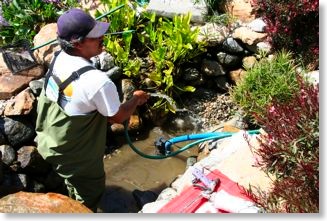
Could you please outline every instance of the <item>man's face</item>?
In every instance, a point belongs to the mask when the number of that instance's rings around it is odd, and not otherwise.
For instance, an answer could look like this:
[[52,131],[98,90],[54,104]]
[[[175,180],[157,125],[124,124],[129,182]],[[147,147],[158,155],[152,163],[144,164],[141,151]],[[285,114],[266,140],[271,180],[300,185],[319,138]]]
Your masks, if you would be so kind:
[[89,59],[94,56],[99,55],[103,50],[103,36],[102,36],[98,38],[86,38],[82,41],[81,46],[81,51],[86,58]]

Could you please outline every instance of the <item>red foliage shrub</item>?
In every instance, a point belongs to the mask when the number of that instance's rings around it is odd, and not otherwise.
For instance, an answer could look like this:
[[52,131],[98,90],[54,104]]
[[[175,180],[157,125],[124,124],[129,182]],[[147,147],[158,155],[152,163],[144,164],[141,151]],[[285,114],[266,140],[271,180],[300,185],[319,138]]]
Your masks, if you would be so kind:
[[257,17],[262,17],[265,21],[267,25],[266,31],[275,50],[280,50],[283,48],[294,53],[300,59],[303,61],[304,65],[311,69],[315,69],[318,67],[319,59],[319,0],[253,0],[253,4],[255,9],[255,13]]
[[255,151],[260,158],[259,165],[267,172],[276,176],[272,191],[268,194],[252,195],[252,198],[268,212],[319,212],[319,93],[319,89],[317,85],[313,85],[303,81],[303,79],[298,78],[300,85],[300,90],[289,103],[279,103],[273,102],[267,111],[266,116],[260,117],[256,117],[257,121],[262,125],[267,134],[260,137],[260,148]]

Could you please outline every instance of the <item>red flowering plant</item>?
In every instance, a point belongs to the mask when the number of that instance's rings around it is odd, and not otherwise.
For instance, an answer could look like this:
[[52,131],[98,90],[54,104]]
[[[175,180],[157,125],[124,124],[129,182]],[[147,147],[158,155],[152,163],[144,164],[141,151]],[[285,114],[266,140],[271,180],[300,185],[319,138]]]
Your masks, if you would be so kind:
[[268,108],[265,116],[256,116],[256,119],[267,133],[259,138],[260,147],[255,150],[259,158],[258,166],[262,167],[268,174],[272,174],[277,178],[273,183],[273,188],[269,193],[258,190],[255,194],[250,187],[249,194],[254,201],[268,212],[307,212],[305,213],[319,212],[319,89],[318,85],[309,84],[299,77],[297,78],[300,85],[300,89],[288,103],[273,102]]
[[309,69],[317,69],[319,62],[319,0],[253,0],[252,4],[254,5],[256,16],[263,18],[267,25],[266,31],[275,50],[285,49],[292,52],[299,59],[301,59],[305,66]]

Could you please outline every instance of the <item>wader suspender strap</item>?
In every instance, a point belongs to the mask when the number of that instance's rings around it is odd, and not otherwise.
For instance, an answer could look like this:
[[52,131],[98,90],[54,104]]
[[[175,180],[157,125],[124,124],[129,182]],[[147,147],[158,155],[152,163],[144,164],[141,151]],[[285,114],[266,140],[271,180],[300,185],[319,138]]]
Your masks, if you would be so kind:
[[[79,78],[80,76],[88,71],[96,69],[95,67],[91,66],[86,66],[82,68],[81,68],[76,71],[75,71],[63,82],[62,83],[58,77],[53,75],[53,77],[57,84],[59,88],[59,93],[63,93],[61,92],[73,81]],[[54,56],[55,56],[52,62],[46,75],[44,88],[46,89],[50,76],[52,76],[53,67],[57,57],[61,50],[56,52],[55,52]]]
[[[60,49],[60,51],[56,51],[54,54],[54,58],[50,65],[50,66],[47,72],[45,78],[44,88],[45,92],[48,84],[48,81],[51,75],[52,75],[53,67],[55,63],[56,59],[58,55],[61,51]],[[58,82],[57,83],[58,85]]]
[[59,92],[61,92],[73,81],[79,78],[80,76],[81,75],[87,72],[88,71],[96,69],[95,67],[91,66],[85,66],[85,67],[78,69],[80,70],[75,71],[63,82],[59,85],[58,84],[59,88]]

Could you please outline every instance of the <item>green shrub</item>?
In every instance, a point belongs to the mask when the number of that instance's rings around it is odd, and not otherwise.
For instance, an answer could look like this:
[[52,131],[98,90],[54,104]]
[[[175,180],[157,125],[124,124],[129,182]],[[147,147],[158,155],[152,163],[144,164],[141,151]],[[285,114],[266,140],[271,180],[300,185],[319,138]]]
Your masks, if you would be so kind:
[[251,198],[268,212],[316,213],[319,212],[319,93],[319,87],[316,85],[309,84],[298,77],[300,88],[288,103],[281,103],[273,101],[263,117],[256,116],[257,121],[263,126],[267,134],[261,136],[259,140],[260,146],[258,150],[255,150],[260,160],[258,165],[262,168],[269,174],[273,174],[276,178],[273,184],[272,190],[268,193],[260,190],[256,193],[250,190]]
[[115,58],[115,64],[123,69],[125,76],[137,78],[139,77],[139,70],[141,65],[141,61],[137,58],[131,58],[131,51],[133,36],[133,32],[137,27],[137,20],[136,11],[131,7],[137,3],[133,3],[128,0],[101,0],[101,3],[105,6],[105,10],[103,12],[97,11],[96,16],[100,15],[106,12],[122,5],[126,5],[125,6],[107,16],[108,21],[110,21],[109,33],[125,32],[124,34],[114,35],[107,35],[105,38],[105,43],[107,51]]
[[41,0],[14,0],[12,1],[5,1],[1,2],[2,14],[3,18],[9,23],[9,26],[0,26],[0,32],[1,40],[2,44],[6,44],[13,43],[19,40],[24,39],[29,41],[27,42],[32,42],[34,37],[44,25],[52,22],[56,22],[57,18],[66,10],[74,6],[78,5],[78,0],[51,1]]
[[[125,3],[125,7],[114,13],[109,16],[111,23],[110,32],[121,31],[134,30],[134,32],[122,35],[109,36],[105,39],[106,43],[106,49],[112,54],[115,59],[116,65],[120,67],[124,70],[124,74],[135,82],[138,87],[143,88],[147,88],[153,92],[162,94],[154,103],[148,102],[151,106],[151,109],[160,112],[164,115],[169,112],[175,112],[176,106],[175,107],[174,95],[188,91],[195,91],[194,87],[177,83],[178,76],[177,67],[205,51],[205,42],[197,42],[197,36],[199,32],[198,28],[192,29],[190,25],[191,14],[176,16],[172,19],[164,18],[157,16],[153,13],[143,12],[138,17],[133,9],[133,4],[128,0],[101,0],[101,2],[109,8],[113,8]],[[142,66],[143,70],[139,71]],[[151,87],[147,86],[151,83]]]
[[[138,35],[140,40],[149,50],[149,57],[153,64],[153,68],[148,72],[146,77],[150,79],[155,85],[155,91],[165,94],[171,98],[178,94],[185,92],[192,92],[196,89],[191,86],[178,84],[177,81],[178,77],[177,67],[195,57],[201,54],[205,51],[205,43],[196,41],[199,32],[198,28],[192,30],[191,25],[190,27],[191,14],[189,13],[185,15],[174,16],[172,20],[164,18],[158,17],[154,14],[149,16],[149,22],[144,27],[145,35]],[[175,106],[170,104],[166,99],[161,99],[152,107],[159,108],[164,108],[166,113],[168,113],[168,111],[175,112]]]
[[284,51],[281,51],[274,56],[272,60],[264,59],[260,60],[252,69],[248,69],[244,79],[230,90],[231,98],[245,111],[245,115],[251,118],[254,113],[259,116],[264,116],[266,108],[274,99],[278,102],[286,102],[291,98],[293,93],[298,90],[299,86],[296,79],[295,64],[291,57],[291,54]]

